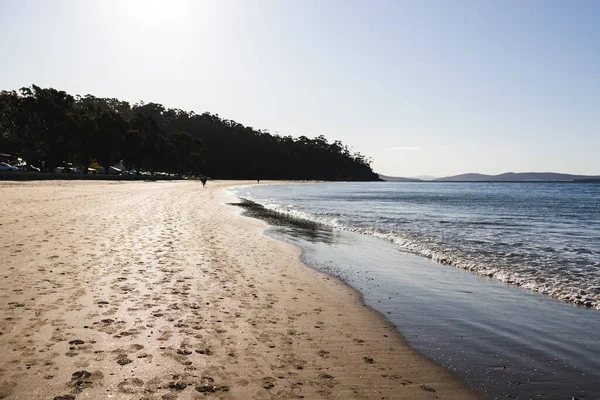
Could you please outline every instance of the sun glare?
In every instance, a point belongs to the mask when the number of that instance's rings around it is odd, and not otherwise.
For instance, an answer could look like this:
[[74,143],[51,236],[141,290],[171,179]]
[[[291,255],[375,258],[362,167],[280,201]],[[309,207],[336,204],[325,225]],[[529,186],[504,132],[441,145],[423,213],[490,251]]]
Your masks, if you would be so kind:
[[132,19],[146,27],[173,26],[178,23],[182,22],[190,17],[195,10],[200,6],[204,7],[208,4],[205,2],[198,2],[190,0],[172,0],[168,1],[160,0],[129,0],[122,3],[127,18]]

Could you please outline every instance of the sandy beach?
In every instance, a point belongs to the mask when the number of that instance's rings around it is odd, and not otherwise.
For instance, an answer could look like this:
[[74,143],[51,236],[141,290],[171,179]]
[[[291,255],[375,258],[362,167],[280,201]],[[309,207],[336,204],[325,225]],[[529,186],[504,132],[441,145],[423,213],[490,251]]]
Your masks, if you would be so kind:
[[237,200],[222,189],[242,182],[209,182],[204,189],[199,182],[52,182],[0,183],[0,224],[3,230],[0,257],[0,398],[5,399],[267,399],[319,398],[362,399],[478,399],[450,373],[415,353],[380,315],[362,305],[359,295],[341,282],[302,265],[298,248],[262,235],[267,225],[260,221],[240,216],[240,209],[226,204]]

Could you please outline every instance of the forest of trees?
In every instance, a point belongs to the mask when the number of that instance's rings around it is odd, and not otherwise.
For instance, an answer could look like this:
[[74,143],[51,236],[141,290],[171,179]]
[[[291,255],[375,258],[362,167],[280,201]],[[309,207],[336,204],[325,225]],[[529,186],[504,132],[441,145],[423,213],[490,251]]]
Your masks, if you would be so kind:
[[34,86],[16,91],[0,91],[0,153],[17,154],[30,163],[50,171],[67,163],[80,166],[86,171],[88,166],[95,163],[106,168],[121,160],[130,169],[181,174],[204,175],[217,179],[377,180],[378,176],[371,169],[370,160],[359,153],[352,153],[339,141],[330,142],[323,136],[314,138],[273,135],[209,113],[198,114],[177,109],[167,109],[162,104],[141,102],[133,105],[117,99],[98,98],[91,95],[72,96],[63,91]]

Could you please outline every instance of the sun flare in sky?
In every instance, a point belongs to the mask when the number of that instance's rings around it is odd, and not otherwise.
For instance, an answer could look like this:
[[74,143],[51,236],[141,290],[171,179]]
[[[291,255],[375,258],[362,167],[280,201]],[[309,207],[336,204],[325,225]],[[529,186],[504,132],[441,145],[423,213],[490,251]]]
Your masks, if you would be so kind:
[[215,14],[224,8],[223,5],[218,5],[213,2],[202,0],[172,0],[168,1],[158,0],[127,0],[116,3],[115,8],[116,16],[123,22],[129,23],[133,29],[143,30],[148,35],[169,33],[176,34],[181,30],[183,34],[192,27],[205,29],[212,24],[215,19]]
[[210,3],[203,1],[181,0],[172,0],[168,1],[158,0],[126,0],[118,3],[120,10],[128,20],[133,20],[148,24],[150,26],[158,26],[185,21],[196,9],[201,8],[207,13]]

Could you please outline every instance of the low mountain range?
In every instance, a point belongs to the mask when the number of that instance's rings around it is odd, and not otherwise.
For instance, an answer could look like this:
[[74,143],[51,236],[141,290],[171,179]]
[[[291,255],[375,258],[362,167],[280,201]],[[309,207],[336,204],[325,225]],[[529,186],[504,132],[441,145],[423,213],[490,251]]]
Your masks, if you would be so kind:
[[[517,173],[509,172],[496,175],[490,175],[475,173],[469,173],[433,179],[432,182],[600,182],[600,175],[593,176],[589,175],[576,175],[559,173],[539,172],[533,172]],[[403,182],[424,182],[421,179],[385,176],[380,174],[380,179],[384,181]]]
[[435,179],[438,177],[427,175],[420,175],[412,177],[409,178],[421,180],[424,181],[430,181]]
[[471,173],[463,174],[435,179],[436,182],[520,182],[531,182],[535,181],[552,182],[563,182],[596,180],[600,181],[600,176],[576,175],[559,173],[539,172],[531,172],[517,173],[509,172],[497,175],[490,175]]
[[385,176],[387,175],[378,174],[380,180],[392,182],[420,182],[423,180],[414,178],[399,177]]

